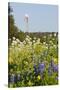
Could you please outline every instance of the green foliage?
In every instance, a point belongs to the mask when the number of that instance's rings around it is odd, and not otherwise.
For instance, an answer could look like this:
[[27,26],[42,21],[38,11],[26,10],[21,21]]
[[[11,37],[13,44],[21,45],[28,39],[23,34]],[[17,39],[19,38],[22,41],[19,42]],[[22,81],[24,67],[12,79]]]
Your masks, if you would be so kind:
[[[15,22],[13,14],[10,12],[13,12],[13,10],[10,6],[10,3],[8,6],[8,38],[11,39],[12,42],[12,38],[15,37],[21,40],[22,42],[24,40],[25,36],[24,32],[23,32],[20,30],[18,28],[15,24]],[[9,46],[11,44],[9,40]]]
[[[9,55],[8,57],[9,61],[8,59],[9,65],[9,69],[8,67],[9,71],[9,75],[10,73],[12,76],[13,72],[15,74],[19,73],[21,74],[20,81],[17,81],[17,83],[14,83],[10,84],[9,82],[9,87],[16,87],[31,86],[46,85],[51,85],[58,84],[58,80],[56,79],[58,76],[58,72],[54,72],[52,66],[49,68],[51,69],[50,72],[51,75],[49,75],[48,70],[51,60],[52,59],[53,59],[54,65],[58,65],[58,49],[57,51],[58,47],[57,49],[58,46],[56,42],[56,40],[54,44],[53,39],[55,40],[57,37],[58,36],[53,37],[51,36],[47,39],[49,39],[47,43],[46,41],[42,42],[41,41],[40,42],[41,38],[33,38],[33,39],[29,36],[27,35],[25,39],[22,41],[21,41],[18,39],[14,37],[13,38],[11,43],[9,47]],[[34,71],[34,66],[35,64],[37,69],[39,65],[39,63],[41,63],[44,62],[45,66],[44,72],[41,74],[42,73],[37,73],[37,76],[36,73]]]

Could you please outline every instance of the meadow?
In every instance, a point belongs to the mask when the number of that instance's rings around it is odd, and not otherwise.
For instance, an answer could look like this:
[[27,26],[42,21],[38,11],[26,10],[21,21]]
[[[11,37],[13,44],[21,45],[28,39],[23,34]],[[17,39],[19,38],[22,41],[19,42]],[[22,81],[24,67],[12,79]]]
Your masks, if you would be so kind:
[[10,42],[8,49],[9,52],[8,57],[8,86],[11,87],[20,87],[35,86],[51,85],[55,85],[58,84],[58,35],[55,31],[52,35],[52,33],[42,34],[42,35],[40,38],[39,36],[41,33],[38,35],[37,34],[38,38],[36,36],[32,37],[32,35],[26,34],[25,38],[21,41],[21,40],[15,37],[11,38],[13,39],[9,38],[9,44]]

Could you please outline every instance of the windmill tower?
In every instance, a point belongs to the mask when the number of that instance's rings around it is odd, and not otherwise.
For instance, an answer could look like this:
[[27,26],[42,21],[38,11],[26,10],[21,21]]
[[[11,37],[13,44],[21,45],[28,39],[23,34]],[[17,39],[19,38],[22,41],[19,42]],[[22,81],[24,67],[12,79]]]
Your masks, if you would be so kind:
[[28,32],[29,30],[29,15],[27,14],[26,13],[24,17],[25,27],[25,32]]

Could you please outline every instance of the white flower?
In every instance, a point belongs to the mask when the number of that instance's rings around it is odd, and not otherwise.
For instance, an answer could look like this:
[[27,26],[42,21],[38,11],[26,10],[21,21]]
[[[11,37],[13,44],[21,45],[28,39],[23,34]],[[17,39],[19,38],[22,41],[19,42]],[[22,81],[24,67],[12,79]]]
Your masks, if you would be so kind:
[[50,44],[53,45],[53,43],[50,39]]
[[21,41],[18,39],[16,39],[17,43],[19,43]]
[[30,42],[27,43],[31,46],[32,44],[31,40]]
[[46,36],[43,37],[46,38]]
[[27,35],[25,40],[27,41],[31,41],[32,38],[31,38]]
[[56,48],[56,45],[53,46]]
[[31,40],[32,40],[32,38],[28,38]]
[[52,37],[52,34],[48,35],[51,37]]
[[7,39],[10,41],[11,41],[11,38]]
[[47,42],[46,45],[47,46],[48,46]]
[[35,43],[35,40],[33,40],[33,43]]
[[13,41],[11,45],[14,46],[15,44],[14,45]]
[[56,37],[56,33],[54,33],[55,38]]
[[43,42],[44,46],[46,43],[47,42]]
[[48,49],[47,45],[46,48],[47,49]]
[[36,44],[40,44],[40,38],[38,38]]
[[34,37],[34,40],[36,40],[36,37]]
[[24,39],[23,44],[26,44],[26,41]]
[[9,50],[12,50],[12,47],[10,47]]
[[26,38],[30,38],[27,34]]
[[54,41],[54,37],[52,40]]
[[17,42],[18,41],[14,40],[11,42],[14,43],[15,46],[17,43]]
[[17,38],[13,37],[13,41],[14,40]]
[[29,41],[29,38],[26,37],[26,41]]
[[51,45],[52,43],[52,41],[50,40]]
[[20,42],[21,48],[25,46],[24,45],[23,42]]
[[14,45],[12,45],[11,47],[13,50],[14,46]]

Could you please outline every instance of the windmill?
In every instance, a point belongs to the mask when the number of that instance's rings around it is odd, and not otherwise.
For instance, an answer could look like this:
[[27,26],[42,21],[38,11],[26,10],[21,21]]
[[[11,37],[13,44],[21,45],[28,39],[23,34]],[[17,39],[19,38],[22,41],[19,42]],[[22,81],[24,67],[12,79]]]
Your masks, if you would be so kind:
[[25,32],[28,32],[29,30],[29,15],[27,14],[26,13],[24,17],[25,27]]

